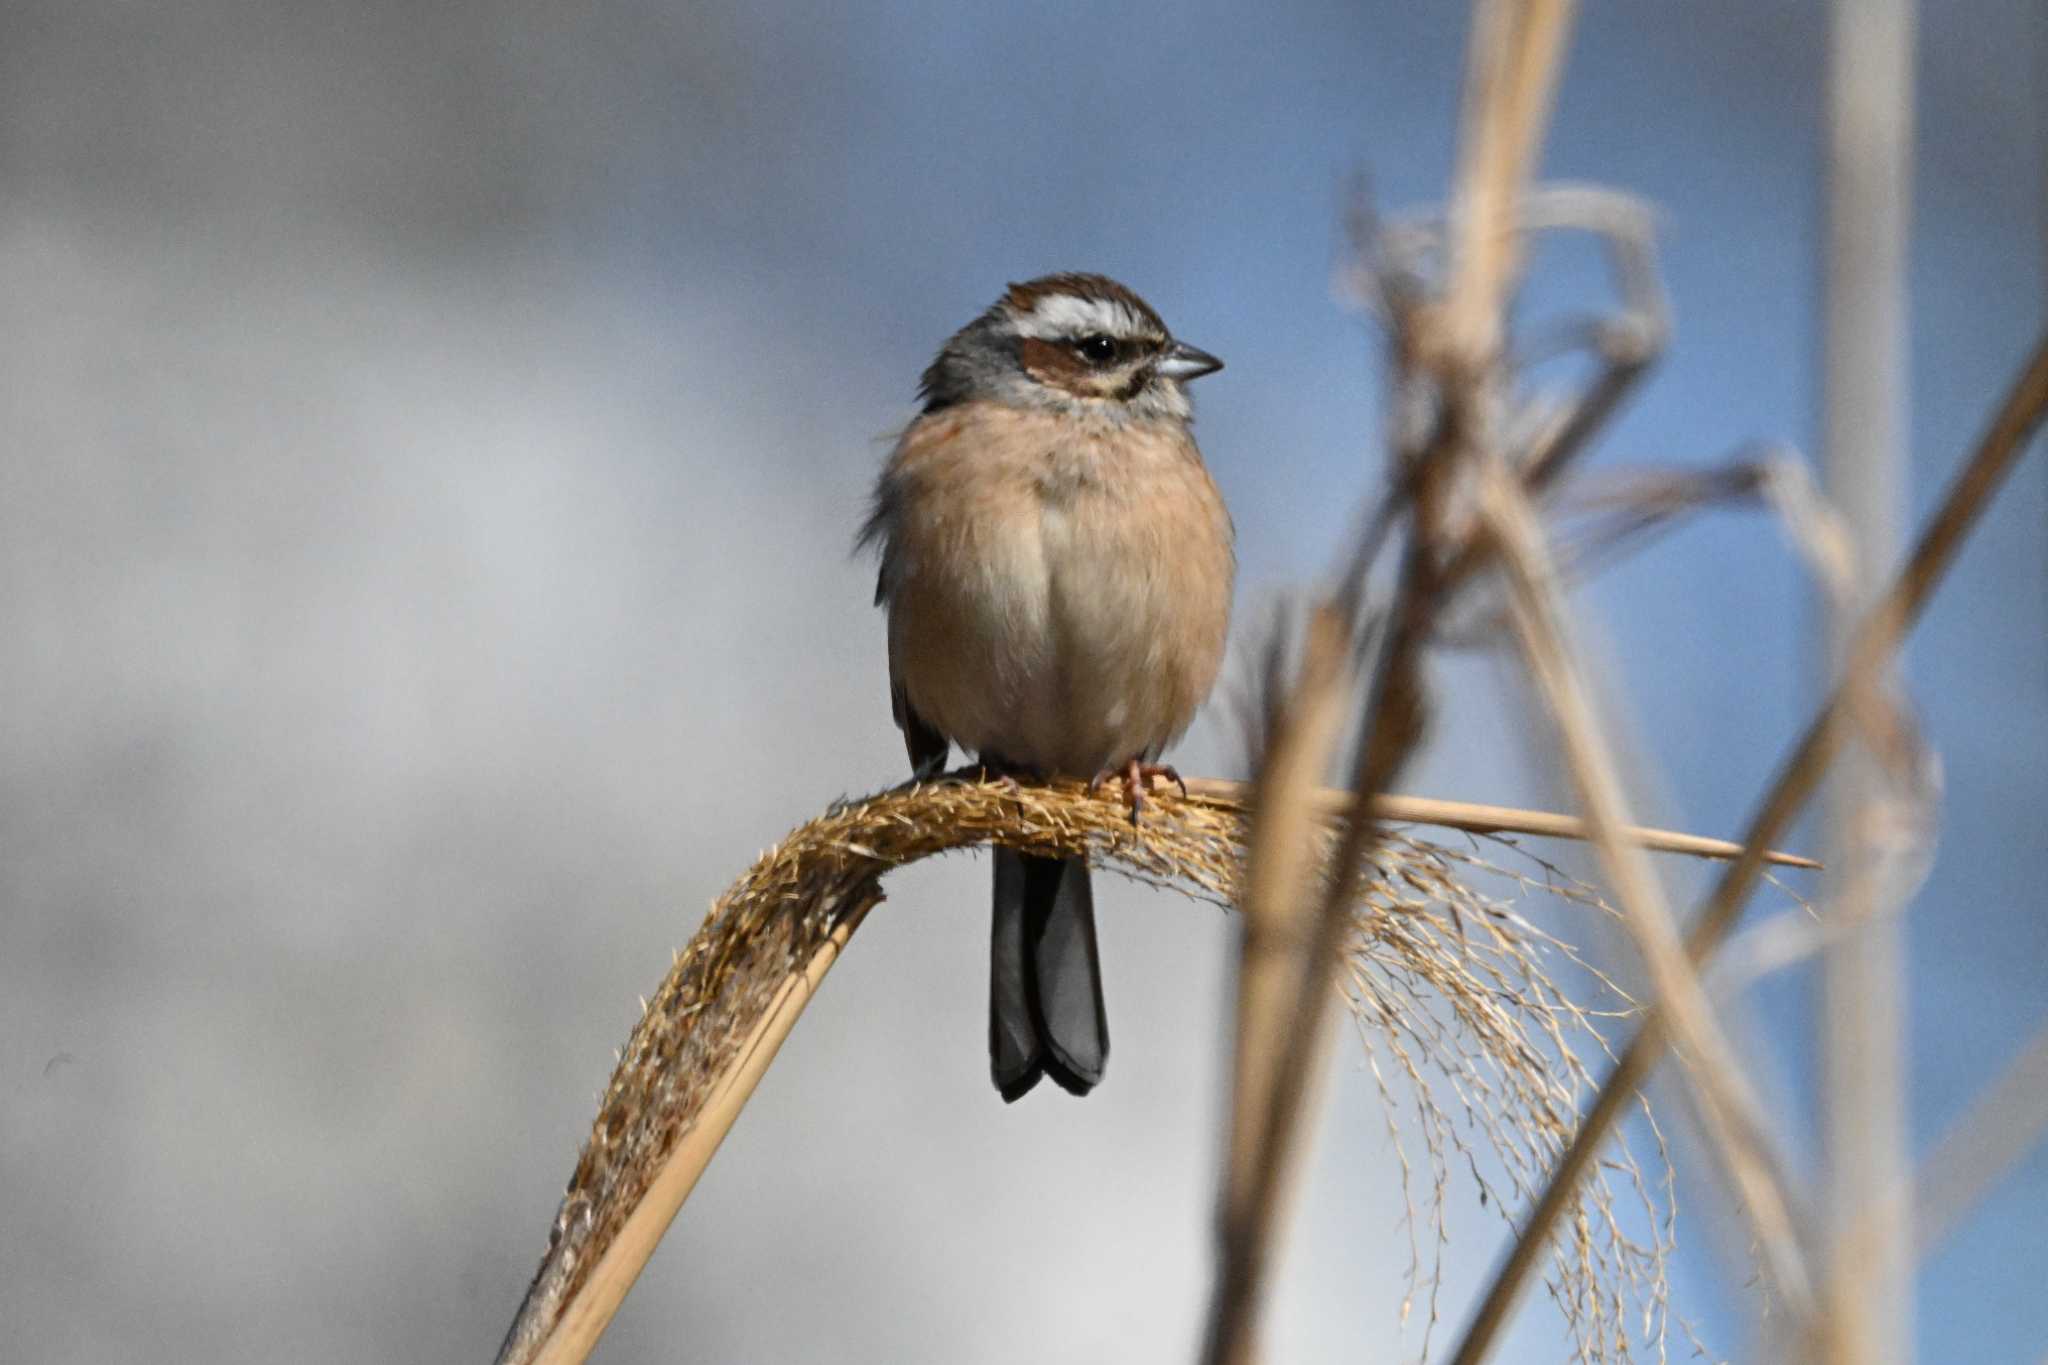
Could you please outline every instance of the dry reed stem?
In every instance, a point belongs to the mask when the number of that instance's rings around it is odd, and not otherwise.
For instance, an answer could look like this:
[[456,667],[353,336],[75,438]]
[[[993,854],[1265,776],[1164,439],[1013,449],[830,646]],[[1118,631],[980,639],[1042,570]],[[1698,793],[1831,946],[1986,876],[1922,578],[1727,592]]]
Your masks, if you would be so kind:
[[[1312,1084],[1330,1043],[1329,1006],[1362,867],[1384,840],[1372,806],[1398,776],[1419,740],[1427,711],[1419,665],[1435,604],[1433,539],[1420,531],[1410,550],[1389,636],[1367,692],[1366,719],[1355,754],[1351,795],[1340,816],[1336,847],[1318,879],[1263,869],[1314,867],[1314,827],[1300,817],[1313,806],[1314,784],[1337,738],[1354,649],[1350,611],[1334,600],[1318,609],[1303,674],[1274,727],[1275,745],[1263,759],[1249,859],[1265,904],[1248,912],[1247,927],[1261,930],[1262,962],[1246,957],[1258,970],[1238,974],[1239,1022],[1231,1152],[1222,1203],[1225,1212],[1204,1359],[1214,1365],[1249,1365],[1258,1359],[1258,1320],[1285,1200],[1296,1179],[1305,1146],[1302,1133],[1313,1104]],[[1424,455],[1414,480],[1417,525],[1436,526],[1438,455]]]
[[1217,1275],[1204,1354],[1211,1362],[1246,1362],[1255,1350],[1262,1291],[1274,1252],[1274,1232],[1298,1176],[1298,1145],[1276,1130],[1276,1115],[1306,1107],[1305,1090],[1328,1044],[1322,1022],[1332,995],[1316,968],[1317,956],[1332,951],[1314,915],[1316,882],[1325,875],[1318,784],[1339,739],[1352,683],[1350,629],[1346,616],[1326,604],[1312,615],[1301,673],[1277,715],[1254,788],[1254,815],[1240,907],[1244,915],[1237,979],[1230,1143],[1221,1204]]
[[1547,119],[1574,6],[1571,0],[1483,0],[1476,8],[1464,90],[1460,154],[1451,210],[1451,270],[1437,342],[1445,368],[1472,375],[1499,354],[1506,301],[1518,264],[1520,245],[1517,219]]
[[1922,1164],[1914,1182],[1912,1217],[1919,1257],[1924,1259],[1945,1239],[1965,1212],[1981,1203],[1996,1183],[2030,1152],[2048,1128],[2048,1027],[2041,1028],[2000,1074],[1944,1132]]
[[[2048,336],[2042,337],[2003,398],[1986,431],[1917,539],[1912,553],[1881,599],[1864,617],[1848,648],[1843,679],[1782,763],[1750,823],[1743,853],[1731,864],[1690,923],[1687,948],[1694,962],[1704,961],[1731,928],[1764,864],[1758,853],[1784,834],[1849,736],[1852,712],[1869,679],[1884,669],[2048,412]],[[1622,1112],[1646,1080],[1668,1041],[1661,1017],[1653,1007],[1599,1093],[1490,1285],[1454,1357],[1454,1365],[1478,1365],[1490,1350],[1566,1210],[1578,1206],[1577,1187]]]
[[1341,620],[1325,608],[1312,616],[1301,676],[1267,746],[1252,799],[1256,831],[1240,906],[1244,921],[1238,979],[1230,1148],[1223,1215],[1226,1227],[1241,1224],[1256,1181],[1273,1080],[1302,989],[1300,957],[1311,936],[1311,926],[1300,922],[1321,863],[1318,843],[1327,819],[1340,812],[1343,799],[1327,804],[1319,781],[1338,740],[1352,683],[1347,632]]
[[[1384,792],[1370,804],[1371,818],[1386,823],[1429,825],[1478,834],[1520,834],[1584,841],[1590,838],[1587,822],[1579,816],[1537,810]],[[1734,841],[1632,824],[1623,832],[1626,840],[1648,850],[1719,860],[1733,860],[1743,849]],[[1223,779],[1188,778],[1189,794],[1229,803],[1257,803],[1247,784]],[[1313,811],[1324,821],[1339,820],[1355,797],[1350,793],[1324,788],[1307,793]],[[1780,850],[1765,851],[1766,864],[1809,870],[1821,869],[1820,860]]]
[[[580,1361],[587,1355],[800,1011],[861,917],[882,898],[881,875],[917,859],[985,843],[1072,855],[1226,906],[1241,892],[1247,791],[1236,784],[1194,780],[1191,800],[1162,792],[1142,827],[1133,830],[1120,803],[1089,796],[1079,784],[1021,787],[957,780],[907,786],[836,807],[769,850],[719,901],[645,1008],[617,1066],[552,1228],[550,1246],[498,1358],[502,1365]],[[1474,856],[1395,834],[1362,886],[1346,968],[1353,998],[1372,1003],[1360,1024],[1377,1032],[1397,1023],[1408,1032],[1388,1038],[1407,1071],[1469,1072],[1519,1098],[1474,1120],[1480,1134],[1506,1157],[1518,1190],[1567,1140],[1578,1093],[1591,1079],[1573,1046],[1599,1045],[1589,1021],[1602,1013],[1568,999],[1551,984],[1540,959],[1569,950],[1460,879],[1492,875],[1589,905],[1598,899],[1541,863],[1542,879],[1488,865]],[[1637,1285],[1645,1302],[1661,1302],[1661,1254],[1633,1249],[1613,1219],[1611,1193],[1600,1185],[1588,1196],[1587,1241],[1560,1265],[1560,1291],[1581,1299],[1608,1294],[1594,1279]],[[1442,803],[1447,817],[1505,828],[1499,808]],[[1314,808],[1323,816],[1336,796],[1319,791]],[[1628,1007],[1616,992],[1606,1012]]]
[[[1283,1207],[1300,1165],[1314,1077],[1330,1043],[1329,1006],[1361,867],[1382,840],[1374,802],[1395,779],[1417,744],[1426,716],[1419,657],[1428,636],[1435,602],[1432,539],[1420,530],[1409,552],[1387,639],[1367,691],[1366,720],[1355,751],[1351,796],[1341,812],[1336,847],[1317,879],[1300,873],[1317,865],[1314,824],[1303,817],[1313,809],[1315,786],[1339,735],[1354,651],[1352,607],[1339,599],[1325,602],[1314,613],[1302,675],[1285,699],[1274,699],[1273,743],[1262,757],[1249,857],[1258,903],[1247,909],[1247,933],[1259,933],[1256,955],[1249,940],[1241,963],[1231,1153],[1225,1173],[1217,1273],[1203,1355],[1211,1365],[1249,1365],[1258,1358],[1258,1321]],[[1412,468],[1417,526],[1435,527],[1442,452],[1426,452]]]
[[[862,897],[852,900],[821,943],[783,979],[735,1050],[733,1063],[710,1080],[696,1116],[657,1167],[641,1198],[626,1213],[609,1245],[603,1246],[593,1269],[579,1286],[570,1278],[551,1281],[540,1301],[528,1300],[536,1310],[535,1323],[550,1315],[557,1322],[534,1357],[535,1365],[575,1365],[587,1358],[725,1137],[800,1014],[877,898]],[[506,1346],[519,1337],[527,1315],[524,1309]]]
[[[1400,431],[1398,488],[1366,532],[1344,590],[1319,610],[1306,666],[1288,704],[1305,715],[1282,714],[1274,732],[1281,745],[1261,762],[1260,807],[1250,855],[1261,904],[1248,908],[1248,929],[1263,936],[1256,958],[1249,943],[1239,979],[1240,1004],[1231,1152],[1222,1204],[1226,1212],[1204,1356],[1212,1365],[1248,1365],[1257,1358],[1257,1321],[1284,1201],[1300,1162],[1312,1078],[1329,1039],[1327,989],[1336,980],[1357,868],[1369,861],[1383,836],[1373,805],[1398,778],[1419,743],[1429,708],[1421,660],[1450,591],[1442,572],[1455,553],[1451,497],[1459,464],[1495,438],[1504,306],[1518,262],[1517,220],[1555,86],[1571,0],[1484,0],[1474,14],[1457,188],[1450,213],[1451,274],[1442,299],[1396,320],[1396,343],[1404,358],[1436,381],[1445,420]],[[1410,506],[1410,538],[1387,632],[1365,699],[1365,719],[1351,769],[1352,798],[1320,896],[1297,874],[1303,863],[1302,797],[1335,742],[1337,702],[1349,683],[1355,601],[1384,530],[1403,500]],[[1291,962],[1277,960],[1278,943],[1294,944]]]
[[1713,1148],[1748,1217],[1776,1294],[1800,1322],[1811,1312],[1812,1271],[1799,1240],[1789,1189],[1760,1100],[1748,1084],[1741,1064],[1689,959],[1667,897],[1642,850],[1622,837],[1628,820],[1619,767],[1566,638],[1561,591],[1533,508],[1503,462],[1493,460],[1482,473],[1481,516],[1496,541],[1503,571],[1509,582],[1513,621],[1531,678],[1558,728],[1565,766],[1592,828],[1592,843],[1625,911],[1624,921],[1645,961],[1657,1002],[1686,1053]]
[[[1829,677],[1884,568],[1896,559],[1907,518],[1907,276],[1912,193],[1916,0],[1831,0],[1827,69],[1826,233],[1821,324],[1822,461],[1829,499],[1839,514],[1856,573],[1847,595],[1825,595]],[[1902,1190],[1909,1178],[1906,943],[1898,912],[1910,902],[1911,882],[1881,876],[1884,855],[1870,840],[1889,783],[1882,753],[1851,752],[1836,765],[1821,799],[1825,843],[1837,868],[1826,894],[1827,917],[1856,931],[1832,936],[1821,959],[1818,1020],[1823,1164],[1819,1246],[1824,1254],[1817,1313],[1808,1330],[1809,1360],[1836,1365],[1881,1365],[1913,1358],[1912,1236]],[[1897,675],[1889,668],[1865,676],[1868,711],[1876,716]],[[1864,750],[1877,748],[1866,722]]]

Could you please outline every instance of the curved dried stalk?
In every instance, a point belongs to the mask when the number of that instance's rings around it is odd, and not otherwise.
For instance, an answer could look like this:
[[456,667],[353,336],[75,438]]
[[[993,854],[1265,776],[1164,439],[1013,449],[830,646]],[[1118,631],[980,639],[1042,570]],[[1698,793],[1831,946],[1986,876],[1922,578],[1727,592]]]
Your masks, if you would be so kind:
[[[719,901],[651,999],[627,1043],[553,1225],[549,1249],[498,1357],[501,1365],[580,1361],[588,1354],[803,1007],[861,919],[881,898],[884,872],[935,854],[987,843],[1075,857],[1227,907],[1237,894],[1247,825],[1241,787],[1198,779],[1188,800],[1162,793],[1135,830],[1118,802],[1089,796],[1079,783],[1023,787],[948,779],[839,804],[768,851]],[[1561,946],[1460,880],[1458,869],[1499,871],[1465,854],[1399,835],[1378,853],[1362,884],[1347,984],[1363,1028],[1379,1032],[1405,1072],[1447,1077],[1466,1112],[1462,1126],[1439,1111],[1424,1085],[1408,1100],[1425,1115],[1434,1190],[1446,1188],[1449,1155],[1468,1163],[1467,1127],[1492,1147],[1518,1191],[1566,1138],[1585,1072],[1573,1047],[1599,1046],[1586,1008],[1564,997],[1540,963]],[[1579,1241],[1560,1249],[1556,1287],[1570,1317],[1595,1326],[1588,1342],[1618,1329],[1625,1305],[1661,1319],[1663,1235],[1640,1247],[1623,1236],[1606,1189],[1589,1187]],[[1384,819],[1424,818],[1482,829],[1561,833],[1543,814],[1391,797]],[[1718,855],[1738,851],[1690,836],[1638,830],[1644,844]],[[1551,875],[1544,889],[1589,905],[1598,900]],[[1657,1203],[1638,1170],[1624,1174],[1652,1209]],[[1609,1008],[1630,1007],[1614,992]]]
[[[1864,689],[1887,665],[2036,432],[2048,418],[2048,334],[2038,340],[1970,457],[1956,474],[1882,598],[1862,617],[1836,688],[1778,770],[1747,828],[1759,847],[1780,836],[1814,792],[1823,774],[1848,744],[1854,727],[1872,712]],[[1581,1187],[1605,1138],[1659,1060],[1669,1040],[1658,1012],[1652,1011],[1622,1053],[1526,1219],[1515,1244],[1495,1274],[1453,1358],[1462,1365],[1477,1365],[1492,1347],[1556,1229],[1583,1198]],[[1689,924],[1687,953],[1703,961],[1731,930],[1759,875],[1764,856],[1746,851],[1729,866]]]

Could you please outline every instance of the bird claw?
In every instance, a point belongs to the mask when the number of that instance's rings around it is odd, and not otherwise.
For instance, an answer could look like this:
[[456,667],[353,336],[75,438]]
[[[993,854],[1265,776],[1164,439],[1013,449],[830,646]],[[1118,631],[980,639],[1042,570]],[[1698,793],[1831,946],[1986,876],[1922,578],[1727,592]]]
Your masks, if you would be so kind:
[[1038,775],[1027,769],[1000,759],[985,758],[970,767],[978,780],[999,785],[1008,795],[1015,796],[1020,794],[1022,789],[1020,779],[1038,780]]
[[1100,795],[1103,787],[1113,778],[1122,780],[1129,803],[1131,823],[1136,826],[1147,803],[1146,796],[1151,783],[1159,779],[1170,781],[1178,787],[1183,798],[1188,797],[1188,788],[1183,778],[1172,765],[1142,762],[1134,757],[1119,767],[1106,769],[1096,774],[1087,785],[1090,796]]

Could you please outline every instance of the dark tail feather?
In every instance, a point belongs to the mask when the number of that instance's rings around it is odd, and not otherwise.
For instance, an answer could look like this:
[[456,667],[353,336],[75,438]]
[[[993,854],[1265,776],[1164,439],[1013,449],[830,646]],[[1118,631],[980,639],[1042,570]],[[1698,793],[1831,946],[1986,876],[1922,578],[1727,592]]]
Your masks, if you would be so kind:
[[1037,857],[999,848],[994,850],[994,914],[990,1008],[990,1051],[993,1080],[1006,1102],[1022,1097],[1045,1074],[1074,1095],[1084,1095],[1100,1081],[1106,1062],[1108,1040],[1091,890],[1086,862]]

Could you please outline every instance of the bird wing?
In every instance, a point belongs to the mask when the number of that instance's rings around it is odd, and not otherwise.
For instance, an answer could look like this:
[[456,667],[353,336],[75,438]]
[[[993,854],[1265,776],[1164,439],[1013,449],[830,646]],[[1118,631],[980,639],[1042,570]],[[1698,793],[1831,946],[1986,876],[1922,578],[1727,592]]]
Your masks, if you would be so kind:
[[896,723],[903,734],[914,777],[928,779],[943,770],[950,751],[950,741],[917,712],[911,704],[904,690],[898,683],[891,668],[891,692],[892,712]]

